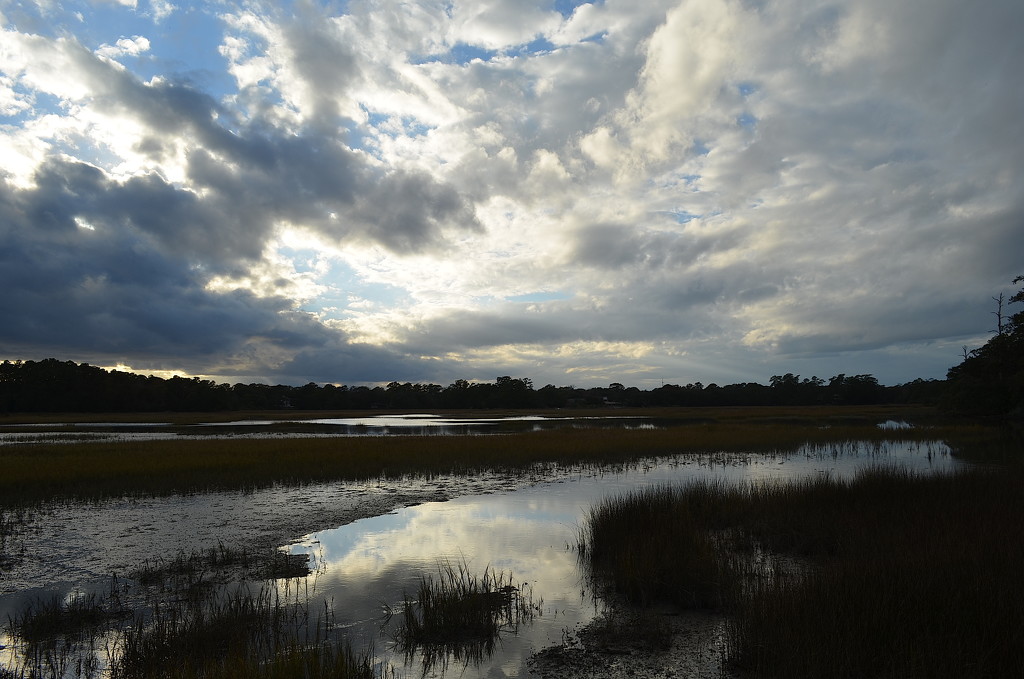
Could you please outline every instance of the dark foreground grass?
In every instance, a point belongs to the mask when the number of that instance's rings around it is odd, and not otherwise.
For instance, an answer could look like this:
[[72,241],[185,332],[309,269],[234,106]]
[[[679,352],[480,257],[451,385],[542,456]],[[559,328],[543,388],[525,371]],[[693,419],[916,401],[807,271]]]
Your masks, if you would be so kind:
[[24,506],[59,498],[92,499],[128,494],[163,494],[338,480],[354,480],[525,467],[538,463],[616,463],[640,457],[702,451],[785,452],[804,444],[854,440],[932,440],[952,437],[974,438],[984,431],[974,427],[882,431],[873,425],[881,419],[919,414],[917,410],[904,412],[893,408],[739,408],[647,412],[671,424],[661,429],[567,429],[492,436],[437,436],[276,439],[235,439],[67,443],[0,446],[0,506]]
[[8,621],[8,632],[19,648],[17,665],[0,669],[0,679],[57,679],[105,676],[111,679],[375,679],[388,675],[387,670],[375,670],[371,652],[355,653],[341,640],[328,611],[311,611],[307,599],[297,595],[286,600],[276,585],[264,585],[254,590],[247,584],[205,590],[202,597],[176,596],[153,598],[133,612],[124,605],[116,580],[107,595],[91,594],[74,597],[44,599],[31,603]]
[[[728,648],[731,662],[756,677],[1017,677],[1024,664],[1024,536],[1024,476],[1019,467],[922,477],[896,469],[870,469],[849,482],[823,478],[777,485],[728,485],[703,482],[679,489],[662,488],[610,501],[593,511],[581,534],[581,553],[591,572],[637,602],[667,600],[683,606],[718,604],[734,615]],[[619,552],[634,549],[645,556],[625,561]]]
[[206,598],[187,607],[157,608],[151,616],[141,617],[121,635],[117,655],[110,674],[111,679],[226,679],[230,678],[281,679],[295,677],[345,679],[372,679],[374,672],[369,654],[357,655],[330,637],[330,619],[319,618],[310,625],[310,612],[302,603],[282,602],[276,588],[265,588],[255,592],[240,590],[226,596]]

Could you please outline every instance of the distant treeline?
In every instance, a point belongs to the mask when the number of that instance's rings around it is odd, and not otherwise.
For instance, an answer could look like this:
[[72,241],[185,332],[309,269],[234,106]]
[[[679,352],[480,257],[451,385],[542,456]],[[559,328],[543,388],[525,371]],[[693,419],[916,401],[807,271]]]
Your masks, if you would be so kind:
[[725,385],[693,383],[684,385],[667,384],[647,391],[614,383],[606,387],[585,388],[549,385],[535,389],[530,379],[500,376],[493,383],[458,380],[449,385],[395,382],[375,387],[309,383],[303,386],[217,383],[196,378],[146,376],[49,358],[41,361],[4,361],[0,366],[0,412],[129,412],[242,410],[457,409],[528,408],[801,405],[903,403],[934,403],[943,395],[944,381],[920,380],[893,387],[882,386],[873,375],[837,375],[827,380],[790,374],[771,377],[769,384],[747,383]]

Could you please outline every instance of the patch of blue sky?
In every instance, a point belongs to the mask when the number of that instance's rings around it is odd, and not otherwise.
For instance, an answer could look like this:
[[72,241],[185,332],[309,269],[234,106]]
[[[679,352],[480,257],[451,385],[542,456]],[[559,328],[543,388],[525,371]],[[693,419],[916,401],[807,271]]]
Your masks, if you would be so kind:
[[568,18],[572,15],[576,8],[582,5],[591,3],[586,0],[555,0],[554,5],[555,11],[559,12],[563,17]]
[[61,108],[59,98],[45,92],[33,91],[26,89],[16,81],[12,89],[19,102],[5,111],[0,108],[0,118],[5,124],[20,126],[35,118],[48,114],[59,112]]
[[300,273],[304,273],[314,271],[316,267],[316,258],[318,254],[315,250],[309,249],[300,249],[285,247],[281,247],[278,251],[281,255],[289,259],[295,271]]
[[742,82],[737,85],[737,89],[740,95],[745,98],[758,91],[758,87],[754,83],[748,82]]
[[737,124],[746,129],[755,129],[758,120],[750,113],[745,112],[737,117]]
[[57,3],[36,17],[10,17],[19,30],[33,32],[51,39],[71,35],[87,49],[95,51],[104,46],[116,46],[119,39],[131,39],[137,36],[146,38],[150,44],[149,50],[136,55],[117,55],[115,59],[144,81],[158,75],[177,82],[187,82],[218,98],[232,91],[233,80],[227,71],[227,61],[218,51],[223,35],[223,22],[203,3],[181,4],[169,15],[158,22],[149,10],[149,4],[140,2],[136,9],[113,2],[72,2]]
[[[437,127],[423,123],[413,116],[394,116],[370,111],[364,107],[363,108],[367,115],[366,126],[374,129],[377,134],[381,134],[396,138],[402,135],[409,137],[417,137],[424,136]],[[372,138],[372,134],[355,128],[355,126],[347,126],[349,130],[349,143],[365,147]]]
[[220,18],[202,9],[191,7],[171,13],[152,34],[141,33],[150,40],[151,51],[133,59],[129,58],[120,60],[141,78],[147,80],[155,76],[161,76],[173,81],[187,83],[217,99],[235,91],[235,81],[228,71],[228,60],[218,51],[224,35],[224,25]]
[[376,139],[376,135],[372,130],[378,129],[374,126],[359,125],[355,121],[347,120],[342,122],[340,128],[344,130],[344,140],[346,145],[352,149],[357,149],[367,153],[379,159],[382,159],[380,147]]
[[556,50],[556,46],[543,36],[539,36],[532,41],[506,49],[505,53],[510,56],[528,56],[546,53]]
[[[328,317],[339,318],[347,317],[352,310],[348,309],[353,301],[364,301],[383,307],[391,307],[400,306],[403,300],[408,297],[408,293],[402,288],[384,283],[368,282],[349,266],[342,262],[335,261],[330,264],[329,270],[318,278],[319,282],[328,287],[328,291],[306,304],[307,310],[319,313],[324,312]],[[316,253],[310,250],[286,250],[281,251],[293,258],[293,264],[299,272],[309,271]],[[324,311],[327,307],[333,311]]]
[[460,42],[455,44],[446,52],[436,54],[416,56],[410,55],[409,61],[414,64],[439,63],[458,65],[467,65],[476,60],[487,62],[498,56],[500,52]]
[[389,115],[372,111],[363,106],[363,110],[366,112],[368,124],[373,127],[378,127],[388,122],[390,118]]
[[698,155],[705,156],[710,153],[710,149],[704,141],[699,139],[694,139],[691,149],[694,153]]
[[689,212],[685,210],[666,210],[659,213],[661,214],[665,214],[679,224],[684,224],[702,217],[702,215]]
[[435,129],[435,126],[427,125],[412,118],[402,118],[402,126],[406,136],[413,137],[426,136],[431,130]]
[[536,303],[568,300],[572,298],[573,294],[563,291],[540,291],[531,293],[504,297],[507,302],[527,303]]
[[646,185],[651,188],[659,190],[672,190],[680,188],[680,185],[685,185],[686,189],[697,190],[696,184],[702,177],[697,174],[667,174],[655,178],[651,178],[646,181]]
[[91,137],[79,134],[72,135],[62,135],[53,139],[52,143],[51,154],[62,153],[75,158],[76,160],[91,164],[109,170],[118,166],[123,162],[122,158],[105,145],[100,145]]
[[80,1],[59,3],[49,7],[39,18],[41,23],[35,24],[24,18],[16,24],[19,30],[30,31],[49,38],[56,38],[72,35],[86,48],[94,50],[105,44],[114,45],[119,38],[137,35],[150,36],[154,33],[154,23],[150,18],[132,9],[116,3],[97,3]]
[[583,38],[578,42],[586,42],[603,43],[608,34],[608,31],[602,31]]
[[[97,27],[90,26],[97,14],[105,15],[108,21],[113,17],[118,17],[114,23],[121,24],[120,15],[127,13],[125,8],[113,3],[95,8],[92,3],[79,0],[60,3],[47,3],[45,7],[38,3],[18,3],[17,7],[3,7],[8,26],[12,25],[20,32],[30,33],[49,38],[57,38],[69,35],[77,36],[90,50],[98,47],[104,40],[94,43],[91,35]],[[82,39],[84,33],[87,37]]]

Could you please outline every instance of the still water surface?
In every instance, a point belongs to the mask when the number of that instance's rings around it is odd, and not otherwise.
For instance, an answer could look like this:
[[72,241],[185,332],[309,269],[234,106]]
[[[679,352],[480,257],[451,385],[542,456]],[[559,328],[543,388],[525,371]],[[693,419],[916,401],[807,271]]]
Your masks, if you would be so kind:
[[475,417],[444,417],[432,414],[404,414],[338,418],[296,419],[256,419],[188,424],[177,424],[157,422],[92,422],[0,425],[0,445],[21,445],[35,443],[72,443],[84,441],[127,441],[193,439],[388,436],[426,436],[483,435],[570,428],[652,428],[660,425],[656,419],[642,417],[580,417],[520,416],[491,418]]
[[[543,468],[530,477],[473,476],[271,488],[252,491],[157,498],[130,498],[86,505],[59,505],[40,511],[35,523],[16,539],[25,556],[0,573],[0,620],[35,595],[73,592],[114,571],[122,573],[146,559],[172,559],[179,550],[207,549],[218,542],[239,546],[261,533],[295,537],[283,550],[309,554],[315,571],[305,579],[278,582],[279,587],[310,594],[310,611],[328,610],[355,650],[373,648],[378,662],[395,666],[397,677],[528,677],[528,656],[558,643],[601,612],[602,604],[581,578],[574,549],[577,531],[590,507],[608,497],[650,486],[681,483],[701,477],[743,481],[795,478],[823,474],[844,478],[869,465],[898,464],[919,471],[951,470],[962,464],[942,442],[887,442],[807,447],[789,455],[737,454],[682,455],[614,468]],[[393,642],[398,616],[386,617],[389,611],[400,611],[406,594],[415,595],[421,577],[434,575],[442,564],[465,565],[474,576],[487,569],[508,573],[516,584],[525,584],[535,606],[535,617],[501,638],[495,653],[477,663],[424,666],[422,656],[407,657]],[[0,666],[15,666],[21,644],[0,630]],[[305,535],[287,528],[293,521],[305,526],[331,526]],[[361,517],[388,511],[372,518],[327,520],[351,510]]]
[[[577,533],[589,507],[608,497],[650,486],[681,483],[695,478],[719,478],[738,481],[796,478],[820,474],[846,478],[867,465],[896,463],[920,471],[952,469],[960,464],[941,443],[888,443],[805,449],[784,457],[718,455],[689,456],[653,461],[612,471],[586,471],[511,492],[466,496],[443,502],[429,502],[311,534],[287,548],[293,553],[308,552],[317,569],[309,580],[315,596],[328,603],[355,648],[374,647],[378,660],[396,665],[400,676],[512,677],[528,676],[527,659],[533,653],[563,641],[565,634],[590,621],[603,607],[581,578],[574,547]],[[387,611],[401,609],[405,593],[414,596],[421,576],[437,576],[439,564],[466,564],[473,573],[482,574],[485,568],[510,573],[515,582],[527,584],[538,610],[534,619],[501,638],[498,651],[478,664],[453,662],[448,668],[427,664],[421,656],[406,657],[393,641],[398,615],[388,620]]]

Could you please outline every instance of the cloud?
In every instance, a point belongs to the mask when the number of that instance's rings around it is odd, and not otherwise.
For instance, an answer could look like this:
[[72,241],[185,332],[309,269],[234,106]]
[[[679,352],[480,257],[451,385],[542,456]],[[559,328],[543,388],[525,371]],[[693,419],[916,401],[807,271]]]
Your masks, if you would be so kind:
[[148,39],[142,36],[134,36],[130,38],[121,38],[113,45],[104,44],[95,52],[100,56],[112,59],[123,56],[137,56],[150,50],[150,43]]
[[[83,229],[71,216],[66,187],[44,179],[34,191],[3,190],[0,206],[3,215],[2,242],[2,284],[6,293],[0,301],[0,313],[12,321],[4,324],[0,344],[7,347],[36,347],[36,351],[61,351],[90,352],[105,356],[181,357],[185,359],[234,353],[250,341],[266,342],[287,350],[323,341],[326,333],[306,316],[292,311],[288,299],[258,298],[249,293],[214,294],[205,290],[201,271],[186,261],[163,251],[140,233],[132,233],[124,224],[88,222],[97,226]],[[79,187],[96,179],[95,172],[75,167],[66,169],[65,175],[86,175],[75,185]]]
[[[944,374],[963,342],[980,337],[991,324],[987,301],[1019,273],[1024,224],[1021,157],[1015,142],[1024,135],[1024,95],[1016,84],[1024,50],[1015,36],[1024,20],[1021,3],[999,0],[980,9],[946,0],[846,3],[793,0],[759,3],[725,0],[584,3],[560,14],[550,4],[492,0],[470,5],[370,0],[343,6],[298,2],[288,13],[272,2],[200,9],[221,34],[201,37],[230,84],[217,92],[176,76],[163,55],[166,3],[126,10],[138,23],[104,27],[62,15],[62,8],[10,10],[0,49],[0,111],[12,121],[0,133],[5,162],[4,202],[6,278],[22,296],[4,303],[24,321],[0,345],[138,353],[171,362],[176,353],[226,374],[273,374],[285,379],[416,379],[489,378],[518,369],[540,382],[607,378],[616,370],[641,379],[724,381],[713,370],[750,379],[836,364],[835,372],[881,373],[883,381]],[[525,304],[502,301],[538,291],[562,293]]]

